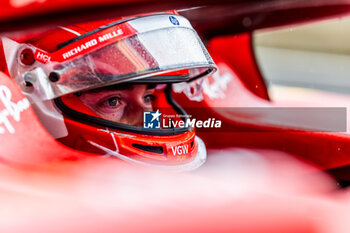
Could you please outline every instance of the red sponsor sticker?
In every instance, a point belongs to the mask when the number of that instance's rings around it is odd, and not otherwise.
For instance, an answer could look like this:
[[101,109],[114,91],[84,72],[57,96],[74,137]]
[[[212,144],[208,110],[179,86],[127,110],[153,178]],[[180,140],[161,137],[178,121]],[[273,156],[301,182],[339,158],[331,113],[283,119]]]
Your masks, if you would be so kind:
[[34,56],[35,60],[39,61],[40,62],[45,64],[51,62],[51,56],[47,53],[41,50],[37,49],[35,52]]

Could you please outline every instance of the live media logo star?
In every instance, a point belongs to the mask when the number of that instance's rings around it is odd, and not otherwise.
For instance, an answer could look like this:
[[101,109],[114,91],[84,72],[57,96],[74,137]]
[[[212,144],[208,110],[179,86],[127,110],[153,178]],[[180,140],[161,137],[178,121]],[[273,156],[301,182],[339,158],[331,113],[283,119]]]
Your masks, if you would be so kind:
[[160,120],[161,113],[160,113],[158,109],[155,113],[155,111],[149,112],[144,112],[143,115],[143,128],[160,128],[161,121]]

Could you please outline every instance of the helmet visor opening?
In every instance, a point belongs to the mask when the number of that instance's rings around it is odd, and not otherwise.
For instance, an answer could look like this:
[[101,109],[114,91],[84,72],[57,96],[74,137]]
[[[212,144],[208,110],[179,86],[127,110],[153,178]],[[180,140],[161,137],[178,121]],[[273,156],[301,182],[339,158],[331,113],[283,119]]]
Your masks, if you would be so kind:
[[[70,95],[55,99],[56,105],[63,113],[76,120],[85,122],[89,124],[95,124],[104,127],[130,132],[151,135],[172,135],[181,134],[193,129],[189,126],[174,127],[170,125],[165,127],[161,124],[162,114],[171,115],[174,122],[181,120],[187,121],[187,114],[173,99],[171,93],[171,85],[156,84],[138,84],[127,83],[120,85],[114,85],[78,93],[74,95]],[[147,127],[148,121],[159,124],[155,127]],[[151,114],[147,117],[145,113]],[[156,119],[148,119],[148,117],[154,118]]]

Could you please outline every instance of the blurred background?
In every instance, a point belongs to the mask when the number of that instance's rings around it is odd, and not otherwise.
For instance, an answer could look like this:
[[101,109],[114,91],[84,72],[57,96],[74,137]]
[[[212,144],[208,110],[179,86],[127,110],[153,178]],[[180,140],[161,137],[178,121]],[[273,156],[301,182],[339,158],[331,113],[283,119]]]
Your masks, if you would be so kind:
[[[350,101],[350,33],[350,17],[344,17],[335,19],[319,21],[315,23],[310,23],[303,25],[298,25],[281,28],[255,31],[253,35],[253,45],[258,64],[268,87],[269,94],[272,100],[287,100],[290,98],[305,98],[306,95],[318,95],[330,93],[336,93]],[[324,100],[329,105],[337,104],[330,101]]]

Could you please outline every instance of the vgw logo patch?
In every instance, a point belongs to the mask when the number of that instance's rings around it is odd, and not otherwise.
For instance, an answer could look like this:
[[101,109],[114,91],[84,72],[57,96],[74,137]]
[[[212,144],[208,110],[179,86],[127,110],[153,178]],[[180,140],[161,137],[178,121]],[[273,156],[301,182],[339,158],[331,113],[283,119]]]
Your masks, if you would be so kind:
[[161,122],[160,118],[161,114],[158,109],[155,113],[155,111],[150,112],[148,111],[143,113],[143,128],[161,128]]

